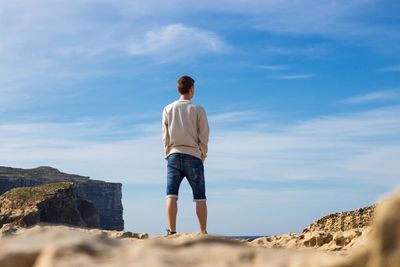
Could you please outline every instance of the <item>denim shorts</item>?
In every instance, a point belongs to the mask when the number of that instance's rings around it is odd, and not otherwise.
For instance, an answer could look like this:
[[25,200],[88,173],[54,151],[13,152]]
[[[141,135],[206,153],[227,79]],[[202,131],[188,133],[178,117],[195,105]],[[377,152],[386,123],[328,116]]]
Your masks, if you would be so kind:
[[168,163],[167,166],[167,182],[166,197],[174,197],[178,198],[179,189],[182,179],[186,177],[192,189],[194,201],[206,201],[205,189],[204,168],[202,160],[196,157],[187,154],[179,153],[172,153],[167,158]]

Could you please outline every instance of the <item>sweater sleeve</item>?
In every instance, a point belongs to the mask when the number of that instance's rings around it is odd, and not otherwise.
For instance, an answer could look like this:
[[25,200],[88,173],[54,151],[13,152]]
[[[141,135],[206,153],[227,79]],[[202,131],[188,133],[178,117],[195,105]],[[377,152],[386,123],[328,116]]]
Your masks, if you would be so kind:
[[204,109],[200,107],[199,111],[198,120],[198,140],[201,153],[201,157],[203,161],[204,161],[207,156],[208,149],[209,133],[209,126],[206,113]]
[[163,111],[162,122],[162,136],[164,152],[164,156],[166,159],[168,152],[168,148],[170,145],[170,140],[168,128],[168,119],[166,110],[165,107]]

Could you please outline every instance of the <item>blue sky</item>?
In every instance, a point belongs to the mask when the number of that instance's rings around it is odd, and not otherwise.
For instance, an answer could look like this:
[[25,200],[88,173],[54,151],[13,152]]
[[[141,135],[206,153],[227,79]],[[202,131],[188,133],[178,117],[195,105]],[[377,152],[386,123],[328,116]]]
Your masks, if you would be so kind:
[[[165,162],[162,156],[161,131],[161,113],[164,106],[177,98],[175,85],[179,75],[190,74],[196,81],[196,94],[194,101],[206,108],[211,128],[210,150],[206,165],[207,192],[209,201],[209,232],[218,234],[241,235],[274,234],[291,231],[299,231],[314,220],[329,213],[368,205],[399,186],[400,130],[400,7],[399,1],[345,0],[329,1],[225,1],[153,1],[72,0],[63,2],[46,0],[2,0],[0,7],[0,165],[29,168],[44,165],[56,167],[63,171],[123,183],[124,216],[128,230],[158,234],[163,233],[165,226],[164,212]],[[182,231],[198,231],[190,191],[186,182],[181,189],[178,229]]]

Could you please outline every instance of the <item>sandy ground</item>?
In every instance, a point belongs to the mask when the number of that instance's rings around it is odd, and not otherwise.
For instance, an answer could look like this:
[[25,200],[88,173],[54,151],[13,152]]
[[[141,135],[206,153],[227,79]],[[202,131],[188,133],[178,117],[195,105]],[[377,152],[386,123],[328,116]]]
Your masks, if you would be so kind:
[[[7,224],[1,229],[0,248],[0,267],[20,267],[83,266],[87,267],[120,266],[139,266],[143,267],[152,266],[260,266],[283,267],[311,267],[315,266],[338,267],[400,267],[400,194],[397,193],[378,207],[377,214],[373,225],[360,231],[354,230],[329,234],[322,232],[313,232],[301,234],[290,234],[274,237],[256,239],[250,242],[231,240],[210,236],[204,236],[189,234],[180,234],[173,237],[154,237],[150,238],[145,234],[138,234],[127,232],[93,230],[60,226],[39,225],[29,229],[18,228]],[[335,253],[341,251],[346,253]]]

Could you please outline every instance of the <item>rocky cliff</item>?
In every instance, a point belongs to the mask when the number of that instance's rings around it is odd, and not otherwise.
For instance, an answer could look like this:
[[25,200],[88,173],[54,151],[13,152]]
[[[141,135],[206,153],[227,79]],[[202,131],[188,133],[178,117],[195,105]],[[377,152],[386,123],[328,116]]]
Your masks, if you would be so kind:
[[12,189],[0,196],[0,227],[6,224],[28,227],[44,222],[56,224],[62,224],[81,227],[96,228],[100,228],[100,220],[98,212],[93,203],[79,196],[73,184],[68,182],[62,182],[29,187],[21,187]]
[[93,203],[96,207],[100,216],[100,228],[108,230],[123,230],[124,226],[122,200],[122,184],[118,183],[110,183],[91,179],[87,177],[76,175],[63,173],[56,169],[51,167],[40,167],[32,169],[25,169],[6,167],[0,166],[0,195],[11,189],[18,187],[28,187],[37,185],[61,182],[73,182],[79,195]]

